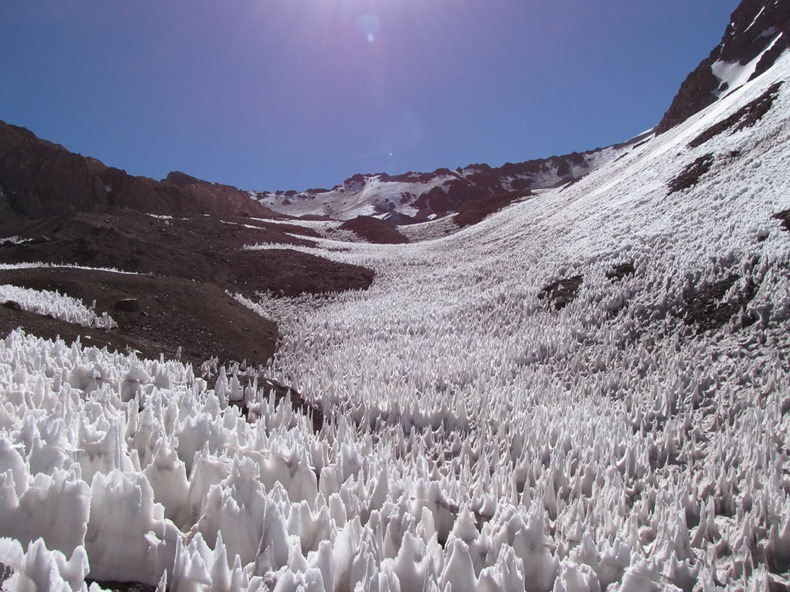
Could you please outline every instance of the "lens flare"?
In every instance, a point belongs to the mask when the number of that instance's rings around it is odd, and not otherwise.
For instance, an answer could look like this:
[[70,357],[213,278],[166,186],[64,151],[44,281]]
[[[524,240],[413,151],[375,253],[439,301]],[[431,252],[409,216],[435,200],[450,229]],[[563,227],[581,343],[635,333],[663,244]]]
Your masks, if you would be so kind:
[[355,25],[356,30],[367,39],[368,43],[373,43],[375,41],[375,37],[381,28],[381,22],[379,18],[373,15],[368,14],[361,17],[356,20]]

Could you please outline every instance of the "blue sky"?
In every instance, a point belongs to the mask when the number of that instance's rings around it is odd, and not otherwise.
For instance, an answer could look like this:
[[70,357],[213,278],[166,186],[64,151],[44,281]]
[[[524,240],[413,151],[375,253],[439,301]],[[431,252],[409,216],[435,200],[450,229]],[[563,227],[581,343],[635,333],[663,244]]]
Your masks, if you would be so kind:
[[658,123],[683,79],[719,41],[738,0],[77,0],[0,0],[0,120],[27,127],[39,136],[137,175],[161,178],[171,169],[248,189],[299,189],[333,186],[355,173],[422,171],[485,162],[493,166],[602,146],[624,140]]

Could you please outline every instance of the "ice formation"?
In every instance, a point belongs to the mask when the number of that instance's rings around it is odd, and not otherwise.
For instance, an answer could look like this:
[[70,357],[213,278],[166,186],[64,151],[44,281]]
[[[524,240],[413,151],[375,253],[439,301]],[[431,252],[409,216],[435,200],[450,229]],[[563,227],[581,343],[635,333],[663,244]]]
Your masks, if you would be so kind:
[[[267,372],[311,398],[325,411],[323,429],[315,432],[310,418],[261,388],[253,372],[226,368],[209,383],[180,362],[143,359],[14,332],[0,343],[0,574],[15,589],[80,590],[87,580],[128,580],[172,590],[445,591],[712,590],[787,586],[790,561],[790,370],[787,363],[790,346],[790,236],[771,215],[788,208],[790,85],[782,86],[772,109],[753,128],[721,134],[692,150],[687,143],[790,74],[790,55],[772,69],[682,125],[641,145],[623,147],[613,160],[570,187],[542,193],[450,236],[395,247],[318,241],[323,255],[376,268],[377,280],[369,290],[332,296],[243,300],[281,323],[282,343]],[[713,167],[688,189],[669,194],[666,185],[702,154],[713,154]],[[702,311],[735,311],[711,329],[689,321],[690,303],[724,285]],[[582,275],[575,297],[560,309],[538,296],[545,285]],[[628,262],[634,273],[612,273]]]
[[88,327],[110,329],[118,325],[106,311],[100,315],[96,314],[93,307],[88,307],[80,300],[55,291],[30,289],[12,285],[0,285],[0,301],[5,302],[10,300],[18,303],[23,310],[54,317],[54,318]]

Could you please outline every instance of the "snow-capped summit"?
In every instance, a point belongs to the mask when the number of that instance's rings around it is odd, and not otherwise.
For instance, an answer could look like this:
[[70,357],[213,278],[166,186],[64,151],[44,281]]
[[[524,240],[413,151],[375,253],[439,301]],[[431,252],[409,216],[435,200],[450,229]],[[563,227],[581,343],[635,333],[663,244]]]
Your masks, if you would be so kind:
[[790,0],[744,0],[733,13],[722,40],[685,80],[669,108],[656,129],[656,133],[663,133],[714,102],[722,96],[734,90],[747,81],[765,72],[790,45]]

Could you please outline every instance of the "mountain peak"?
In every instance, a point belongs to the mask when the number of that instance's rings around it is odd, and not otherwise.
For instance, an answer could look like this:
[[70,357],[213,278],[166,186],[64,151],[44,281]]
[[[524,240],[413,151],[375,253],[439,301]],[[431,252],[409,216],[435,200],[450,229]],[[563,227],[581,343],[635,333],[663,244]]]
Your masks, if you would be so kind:
[[733,13],[720,43],[712,51],[683,82],[670,107],[655,130],[657,134],[665,132],[716,101],[720,97],[766,71],[787,48],[790,32],[790,0],[743,0]]

